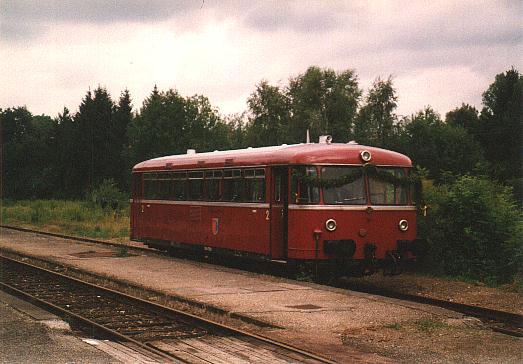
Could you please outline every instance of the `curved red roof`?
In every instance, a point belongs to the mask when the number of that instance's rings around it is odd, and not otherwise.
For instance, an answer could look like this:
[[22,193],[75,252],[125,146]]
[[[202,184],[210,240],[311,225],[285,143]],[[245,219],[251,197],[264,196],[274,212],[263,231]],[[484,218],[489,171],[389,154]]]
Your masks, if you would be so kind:
[[360,155],[361,151],[366,150],[370,152],[372,156],[371,163],[378,165],[390,165],[406,167],[412,166],[411,160],[405,155],[388,150],[356,144],[328,143],[311,143],[307,144],[286,145],[256,148],[251,148],[234,150],[166,156],[145,161],[134,166],[133,171],[161,170],[172,169],[215,168],[238,166],[309,164],[363,164]]

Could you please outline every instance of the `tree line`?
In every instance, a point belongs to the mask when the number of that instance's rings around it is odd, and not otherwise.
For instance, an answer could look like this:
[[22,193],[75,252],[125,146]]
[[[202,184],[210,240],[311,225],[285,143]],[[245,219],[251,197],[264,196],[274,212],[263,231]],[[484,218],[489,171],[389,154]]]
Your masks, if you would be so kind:
[[497,75],[482,95],[482,109],[465,104],[447,112],[444,117],[429,106],[409,116],[399,116],[396,112],[398,98],[391,78],[375,80],[368,90],[363,91],[353,70],[338,72],[311,66],[303,74],[290,78],[286,85],[273,85],[266,81],[259,82],[247,100],[247,110],[240,114],[222,116],[204,95],[184,97],[175,90],[160,91],[155,87],[134,113],[130,93],[125,89],[115,101],[103,86],[87,92],[75,114],[64,108],[55,119],[45,115],[34,115],[25,107],[0,108],[1,162],[3,197],[12,200],[46,198],[100,200],[106,204],[106,195],[121,195],[115,188],[128,193],[131,167],[142,160],[166,155],[185,153],[187,149],[195,149],[200,152],[304,142],[307,129],[313,141],[323,134],[331,134],[336,142],[356,141],[363,144],[391,149],[409,155],[425,183],[420,205],[428,207],[428,215],[420,214],[418,221],[418,235],[427,240],[418,265],[434,273],[475,279],[494,284],[514,281],[523,290],[523,216],[521,205],[523,194],[522,170],[523,166],[523,76],[513,68]]
[[377,79],[365,93],[361,88],[354,70],[337,71],[311,66],[303,73],[289,79],[286,85],[273,85],[264,80],[257,84],[247,101],[247,109],[244,113],[222,116],[204,95],[184,97],[175,90],[160,91],[155,87],[138,110],[134,112],[130,93],[125,89],[115,101],[103,86],[87,92],[75,114],[64,108],[55,119],[45,115],[33,115],[25,106],[0,109],[2,144],[2,171],[3,197],[13,199],[40,198],[80,198],[105,180],[112,179],[123,192],[129,190],[130,170],[135,163],[154,157],[183,153],[190,147],[199,152],[304,142],[307,129],[314,141],[322,134],[331,134],[336,142],[355,140],[360,143],[394,150],[408,155],[416,165],[424,169],[428,178],[440,183],[453,176],[468,174],[486,176],[512,188],[518,199],[522,194],[522,117],[523,83],[521,74],[513,68],[495,76],[493,82],[483,94],[483,106],[481,111],[466,103],[448,112],[444,118],[429,106],[412,115],[403,117],[396,114],[398,98],[391,78]]

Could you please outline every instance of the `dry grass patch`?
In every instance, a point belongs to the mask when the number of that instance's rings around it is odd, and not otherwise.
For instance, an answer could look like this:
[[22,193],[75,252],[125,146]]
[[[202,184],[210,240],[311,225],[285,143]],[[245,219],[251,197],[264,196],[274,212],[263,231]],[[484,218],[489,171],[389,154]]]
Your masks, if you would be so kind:
[[4,224],[44,230],[54,232],[89,237],[107,239],[125,238],[129,236],[129,207],[119,210],[104,209],[84,201],[43,200],[6,202],[2,205],[2,223]]

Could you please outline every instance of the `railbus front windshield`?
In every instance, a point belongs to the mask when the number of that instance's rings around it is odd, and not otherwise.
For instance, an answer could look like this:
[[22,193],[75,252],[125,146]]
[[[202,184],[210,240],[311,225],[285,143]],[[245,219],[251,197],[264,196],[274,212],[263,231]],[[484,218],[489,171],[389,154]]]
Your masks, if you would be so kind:
[[366,204],[366,199],[364,177],[360,167],[334,166],[321,167],[321,178],[325,184],[323,188],[323,196],[325,204],[348,205],[359,205]]
[[298,166],[294,167],[293,176],[303,176],[299,179],[293,178],[292,191],[294,201],[298,204],[320,204],[320,189],[322,194],[322,203],[328,205],[405,205],[409,204],[409,187],[403,184],[393,183],[394,181],[406,177],[406,169],[401,167],[377,167],[378,173],[366,176],[360,166]]
[[[381,180],[375,177],[369,176],[369,195],[371,204],[378,205],[407,205],[408,201],[408,187],[404,185],[396,185],[388,181]],[[402,178],[406,176],[404,168],[380,168],[380,171],[388,173],[397,178]]]

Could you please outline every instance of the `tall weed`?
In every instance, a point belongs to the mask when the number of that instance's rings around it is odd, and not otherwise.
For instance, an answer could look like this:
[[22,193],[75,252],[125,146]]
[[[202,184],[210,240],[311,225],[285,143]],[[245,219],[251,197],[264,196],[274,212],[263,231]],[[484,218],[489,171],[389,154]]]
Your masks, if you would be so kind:
[[129,234],[129,211],[128,206],[121,206],[119,213],[115,214],[112,210],[102,208],[101,206],[94,205],[89,201],[40,200],[32,201],[25,200],[2,205],[2,217],[5,224],[27,227],[41,228],[55,232],[106,239],[119,238],[126,238]]

